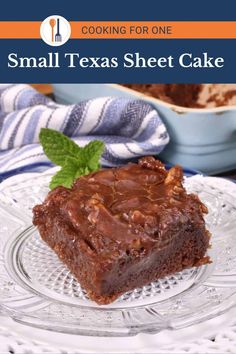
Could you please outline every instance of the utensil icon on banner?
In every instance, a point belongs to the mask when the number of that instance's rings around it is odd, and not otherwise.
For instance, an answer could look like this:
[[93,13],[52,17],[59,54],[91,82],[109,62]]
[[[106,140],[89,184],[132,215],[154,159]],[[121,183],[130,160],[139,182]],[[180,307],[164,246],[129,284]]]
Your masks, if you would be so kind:
[[57,42],[61,42],[62,41],[62,37],[60,33],[60,20],[58,17],[57,22],[57,32],[55,36],[55,41]]
[[53,18],[51,18],[49,22],[51,27],[52,34],[51,37],[51,41],[54,42],[54,28],[56,24],[56,20]]
[[40,30],[41,37],[44,42],[51,46],[60,46],[67,42],[70,37],[71,33],[71,28],[70,24],[64,17],[57,15],[53,15],[48,17],[41,23]]

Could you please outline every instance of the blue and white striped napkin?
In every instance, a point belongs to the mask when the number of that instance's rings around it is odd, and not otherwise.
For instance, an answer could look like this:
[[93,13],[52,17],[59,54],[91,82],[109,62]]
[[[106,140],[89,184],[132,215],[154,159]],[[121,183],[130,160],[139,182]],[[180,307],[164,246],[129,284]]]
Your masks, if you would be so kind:
[[106,97],[92,99],[73,105],[59,105],[47,97],[39,93],[29,85],[21,84],[14,85],[10,84],[1,84],[0,89],[0,174],[9,171],[21,171],[31,166],[33,170],[41,166],[51,166],[40,145],[38,136],[41,128],[46,127],[60,131],[72,138],[77,143],[82,146],[94,139],[104,140],[106,146],[101,163],[105,166],[117,166],[125,163],[131,159],[150,154],[155,155],[161,152],[168,142],[169,138],[167,131],[157,111],[149,104],[141,100],[134,100],[126,98]]

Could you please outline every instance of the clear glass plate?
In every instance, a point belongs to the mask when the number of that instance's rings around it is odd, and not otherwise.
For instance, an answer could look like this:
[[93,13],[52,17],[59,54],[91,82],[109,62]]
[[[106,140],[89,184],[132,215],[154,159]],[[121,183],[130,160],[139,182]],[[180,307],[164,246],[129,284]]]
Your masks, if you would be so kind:
[[84,290],[65,266],[59,261],[57,257],[40,238],[38,232],[32,225],[31,221],[32,215],[31,211],[33,206],[43,200],[48,191],[48,184],[52,171],[45,173],[34,173],[17,176],[9,179],[0,186],[0,300],[2,312],[17,321],[29,325],[61,332],[101,336],[123,336],[134,335],[141,332],[154,333],[164,329],[180,329],[214,317],[221,314],[236,305],[236,209],[233,204],[232,197],[207,183],[204,177],[198,178],[186,178],[185,185],[189,192],[197,193],[210,210],[206,219],[207,225],[212,233],[212,246],[209,253],[213,262],[209,265],[185,270],[125,294],[112,304],[104,306],[99,306],[89,300]]

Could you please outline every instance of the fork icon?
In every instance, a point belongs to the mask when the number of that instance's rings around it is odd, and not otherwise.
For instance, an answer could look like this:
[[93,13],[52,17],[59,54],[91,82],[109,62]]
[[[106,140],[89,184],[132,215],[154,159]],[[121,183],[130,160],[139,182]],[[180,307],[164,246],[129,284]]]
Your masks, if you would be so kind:
[[57,32],[55,36],[55,42],[61,42],[62,41],[62,37],[60,33],[60,20],[58,17],[57,22]]

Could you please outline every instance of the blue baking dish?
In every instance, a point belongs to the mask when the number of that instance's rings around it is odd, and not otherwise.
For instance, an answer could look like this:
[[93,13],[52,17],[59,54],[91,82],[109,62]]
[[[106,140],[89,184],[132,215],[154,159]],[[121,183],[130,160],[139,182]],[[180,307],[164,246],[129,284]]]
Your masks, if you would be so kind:
[[236,106],[228,106],[213,108],[186,108],[167,103],[122,86],[115,84],[53,84],[56,101],[67,104],[77,102],[95,97],[108,96],[123,96],[142,99],[153,105],[159,113],[166,126],[170,136],[170,142],[160,155],[161,159],[170,164],[180,164],[186,167],[202,171],[208,174],[215,174],[231,170],[236,168]]

